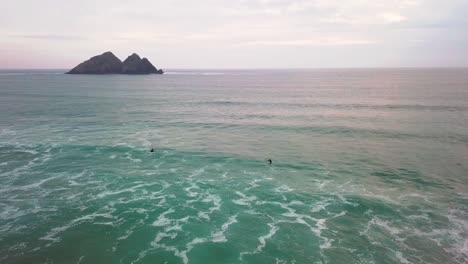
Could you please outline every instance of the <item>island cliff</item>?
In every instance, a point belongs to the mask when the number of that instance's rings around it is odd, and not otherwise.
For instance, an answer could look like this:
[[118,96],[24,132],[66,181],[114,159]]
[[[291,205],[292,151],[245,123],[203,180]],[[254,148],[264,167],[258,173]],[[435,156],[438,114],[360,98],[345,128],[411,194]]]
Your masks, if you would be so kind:
[[118,58],[111,52],[106,52],[100,55],[95,56],[86,61],[81,63],[77,66],[68,72],[66,74],[163,74],[163,70],[155,68],[148,59],[145,58],[141,59],[135,52],[131,55],[123,62]]
[[147,58],[145,58],[141,59],[136,53],[134,53],[131,55],[123,62],[122,71],[123,74],[145,74],[158,73],[162,73],[162,70],[159,70],[151,64]]

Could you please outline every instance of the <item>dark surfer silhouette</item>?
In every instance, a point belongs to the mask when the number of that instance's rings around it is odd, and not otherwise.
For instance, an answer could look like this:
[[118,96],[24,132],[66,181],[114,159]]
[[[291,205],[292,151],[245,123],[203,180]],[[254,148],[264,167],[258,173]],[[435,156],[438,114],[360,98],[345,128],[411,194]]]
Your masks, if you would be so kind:
[[272,164],[272,160],[271,159],[267,159],[267,162],[270,164]]
[[154,148],[151,148],[150,152],[154,152]]

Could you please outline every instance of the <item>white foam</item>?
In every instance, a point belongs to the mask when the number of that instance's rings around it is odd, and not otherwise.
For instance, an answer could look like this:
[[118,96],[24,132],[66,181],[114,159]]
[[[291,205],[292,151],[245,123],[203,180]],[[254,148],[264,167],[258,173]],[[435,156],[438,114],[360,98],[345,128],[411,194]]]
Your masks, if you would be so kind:
[[262,181],[260,179],[257,179],[253,180],[254,181],[248,183],[250,186],[246,188],[245,187],[245,191],[248,191],[254,188],[260,186],[257,183]]
[[268,223],[269,228],[270,228],[268,233],[265,235],[258,238],[259,243],[257,247],[254,251],[248,252],[241,252],[239,258],[240,261],[243,262],[243,259],[244,255],[250,255],[257,254],[263,251],[263,250],[266,245],[266,241],[274,236],[279,229],[280,228],[273,224],[275,223]]
[[15,131],[10,129],[6,129],[4,128],[0,130],[0,135],[4,136],[5,135],[15,135],[18,133]]
[[181,231],[180,224],[182,222],[186,222],[190,219],[189,215],[181,219],[175,220],[176,225],[167,228],[162,232],[158,232],[154,241],[150,244],[156,248],[160,248],[174,253],[174,255],[181,258],[184,264],[189,264],[189,259],[187,255],[196,245],[208,242],[212,242],[217,243],[226,242],[227,240],[225,236],[225,233],[231,225],[237,222],[237,214],[232,216],[216,231],[211,233],[211,236],[208,238],[195,238],[186,244],[185,250],[180,250],[173,246],[169,246],[161,243],[162,239],[167,238],[175,239],[177,237],[177,233],[172,233],[167,231]]
[[[84,170],[77,174],[69,177],[70,179],[74,180],[80,178],[84,176],[89,172],[87,171],[89,170],[85,169]],[[91,177],[93,174],[95,173],[91,173]]]
[[291,192],[295,190],[294,189],[286,185],[282,185],[282,186],[275,188],[275,191],[281,193],[287,192]]
[[[331,243],[335,240],[322,236],[322,231],[327,229],[326,222],[328,220],[327,218],[321,219],[317,219],[312,217],[308,215],[302,214],[297,213],[294,209],[288,206],[295,205],[302,205],[301,202],[290,201],[288,204],[279,202],[261,202],[264,203],[279,205],[283,209],[287,210],[287,212],[280,214],[286,217],[295,219],[293,221],[289,220],[280,220],[276,222],[281,223],[299,224],[307,226],[313,234],[322,239],[323,241],[320,245],[321,249],[331,248]],[[331,217],[332,218],[340,217],[346,214],[346,210],[341,212]],[[315,222],[315,225],[313,226],[304,220],[307,219]]]
[[330,248],[332,243],[334,240],[335,239],[330,239],[326,237],[322,236],[322,231],[328,229],[326,225],[326,223],[327,219],[316,219],[316,223],[314,228],[311,228],[311,230],[316,236],[321,238],[323,241],[324,242],[320,243],[320,249],[325,249]]
[[429,214],[424,213],[423,214],[417,215],[411,215],[406,217],[409,219],[410,219],[414,221],[415,220],[423,220],[427,222],[428,223],[432,222],[431,221],[431,220],[428,215]]
[[39,238],[42,240],[49,240],[53,242],[59,242],[60,240],[60,238],[56,237],[58,234],[66,230],[72,226],[71,224],[60,227],[54,228],[50,231],[43,237]]
[[141,163],[142,161],[142,160],[137,158],[133,158],[132,154],[128,152],[125,153],[125,158],[133,162],[137,163]]
[[289,205],[304,205],[304,203],[300,201],[296,200],[294,200],[290,202]]
[[157,206],[160,207],[164,206],[167,202],[166,197],[165,195],[159,197],[162,199],[158,202]]
[[144,213],[148,212],[148,210],[141,208],[136,208],[135,211],[136,212],[140,214],[146,214]]
[[213,206],[209,208],[207,212],[201,211],[198,213],[198,217],[202,219],[209,220],[210,218],[210,216],[209,215],[213,213],[215,211],[219,211],[221,207],[221,198],[218,196],[213,194],[209,194],[201,201],[207,203],[213,202]]
[[184,264],[188,264],[189,263],[189,259],[187,255],[187,253],[191,251],[195,245],[206,242],[206,239],[200,238],[196,238],[194,239],[186,245],[186,249],[182,251],[178,250],[176,247],[172,246],[168,246],[164,244],[160,243],[162,239],[168,237],[174,239],[177,235],[170,234],[163,232],[158,232],[155,239],[155,240],[150,244],[156,248],[161,248],[174,253],[174,255],[180,257],[182,260]]
[[279,229],[280,228],[271,223],[267,224],[270,228],[269,233],[265,235],[258,238],[259,243],[261,243],[257,246],[256,253],[257,253],[261,252],[266,245],[266,240],[272,238],[276,233]]
[[107,225],[115,227],[119,225],[115,225],[117,224],[113,222],[95,222],[92,224],[99,225]]
[[25,213],[20,211],[20,208],[19,208],[15,206],[4,204],[2,204],[2,210],[0,213],[0,218],[1,220],[5,220],[14,219],[19,217],[25,214]]
[[181,223],[187,223],[190,217],[188,216],[185,217],[180,219],[175,220],[175,224],[166,228],[165,230],[166,232],[173,231],[182,231],[182,227]]
[[173,239],[177,237],[177,235],[178,234],[174,233],[158,232],[155,238],[155,239],[151,244],[154,246],[158,246],[160,241],[164,238],[169,238]]
[[55,176],[53,177],[47,178],[39,181],[35,183],[27,185],[24,185],[20,187],[19,187],[15,189],[22,190],[26,190],[39,187],[43,184],[49,181],[61,177],[59,176]]
[[23,242],[21,243],[19,243],[15,244],[8,249],[8,251],[12,251],[25,249],[27,246],[27,244]]
[[38,154],[38,152],[34,150],[26,149],[22,149],[21,152],[29,153],[30,154],[34,155]]
[[[147,250],[142,251],[138,254],[138,258],[135,260],[131,262],[130,263],[132,264],[141,262],[139,261],[144,258],[151,249],[147,249]],[[114,250],[113,250],[114,252],[116,251]]]
[[386,221],[383,220],[378,217],[373,217],[369,223],[370,225],[374,225],[380,227],[385,230],[393,236],[400,234],[401,230],[400,230],[397,228],[390,226],[390,224]]
[[[276,257],[275,262],[277,264],[287,264],[288,262],[284,260],[277,258]],[[295,261],[291,262],[294,263],[294,262]]]
[[225,236],[225,233],[231,224],[237,223],[237,214],[235,215],[230,217],[227,222],[225,222],[217,232],[212,233],[212,237],[211,241],[214,242],[218,243],[223,242],[227,242],[227,240]]
[[106,218],[115,218],[109,213],[91,213],[93,214],[86,215],[73,220],[71,223],[73,224],[76,223],[83,221],[94,220],[94,219],[99,217]]
[[128,238],[133,232],[132,230],[127,230],[123,236],[117,238],[117,240],[124,240]]
[[240,205],[242,205],[246,206],[250,205],[250,202],[254,201],[258,198],[255,196],[247,196],[244,194],[238,191],[236,191],[236,194],[242,197],[242,199],[237,199],[233,200],[233,203]]
[[313,209],[312,207],[311,212],[315,213],[319,212],[323,210],[326,211],[326,207],[329,205],[331,200],[322,200],[314,204]]
[[147,187],[156,185],[159,183],[142,183],[144,184],[140,184],[127,188],[116,191],[106,191],[97,195],[98,198],[102,198],[108,196],[119,194],[127,192],[134,192],[138,189],[142,187]]
[[396,253],[395,251],[396,256],[399,261],[399,263],[404,264],[411,264],[411,262],[407,260],[407,259],[403,257],[401,252],[397,251]]
[[196,170],[191,174],[188,177],[188,179],[191,179],[195,177],[200,176],[204,171],[205,173],[205,170],[207,166]]
[[70,180],[69,182],[69,186],[79,186],[83,184],[80,184],[77,182],[73,180]]
[[194,189],[199,189],[199,187],[193,182],[191,182],[189,187],[184,188],[184,190],[187,192],[187,196],[191,197],[195,197],[199,194],[196,192],[191,191]]
[[321,238],[325,241],[322,243],[321,243],[319,247],[323,250],[323,249],[327,249],[331,247],[331,245],[334,240],[335,239],[331,239],[324,237]]
[[208,220],[210,219],[209,215],[205,212],[198,212],[197,216],[202,219]]
[[61,240],[57,235],[68,229],[73,227],[84,221],[88,221],[93,220],[99,217],[108,218],[115,218],[109,213],[95,213],[87,215],[75,219],[71,221],[67,224],[63,226],[54,228],[51,230],[44,236],[39,239],[44,240],[48,240],[53,242],[51,243],[58,242]]
[[165,226],[170,224],[171,222],[171,220],[167,218],[166,219],[166,215],[176,212],[171,208],[170,209],[160,215],[156,221],[151,225],[156,226]]
[[465,211],[458,209],[452,209],[454,208],[448,210],[448,217],[451,227],[447,229],[443,230],[435,230],[436,233],[441,234],[436,238],[443,240],[444,236],[449,235],[450,238],[453,239],[453,243],[450,248],[444,248],[444,250],[454,256],[461,263],[468,263],[468,241],[466,237],[468,233],[468,221],[465,220],[468,219],[468,215]]

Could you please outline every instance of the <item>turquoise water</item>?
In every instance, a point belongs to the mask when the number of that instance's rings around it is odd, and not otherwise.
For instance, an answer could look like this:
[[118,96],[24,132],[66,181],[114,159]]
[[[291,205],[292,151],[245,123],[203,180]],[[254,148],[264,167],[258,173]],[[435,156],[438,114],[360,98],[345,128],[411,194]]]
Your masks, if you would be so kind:
[[70,76],[58,71],[0,71],[0,263],[372,263],[468,263],[468,69],[415,69],[343,70],[236,71],[171,71],[162,76]]

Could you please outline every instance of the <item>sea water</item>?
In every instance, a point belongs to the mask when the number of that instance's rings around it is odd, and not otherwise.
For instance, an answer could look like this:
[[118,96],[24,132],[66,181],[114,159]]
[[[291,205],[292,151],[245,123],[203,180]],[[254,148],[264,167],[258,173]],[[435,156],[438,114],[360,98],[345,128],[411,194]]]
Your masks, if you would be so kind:
[[348,263],[468,263],[468,69],[325,69],[321,70],[169,71],[164,75],[131,76],[119,75],[66,75],[61,71],[0,71],[0,263]]

